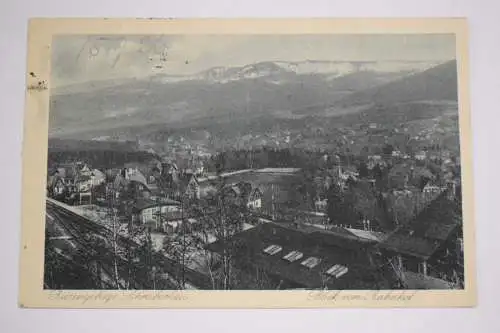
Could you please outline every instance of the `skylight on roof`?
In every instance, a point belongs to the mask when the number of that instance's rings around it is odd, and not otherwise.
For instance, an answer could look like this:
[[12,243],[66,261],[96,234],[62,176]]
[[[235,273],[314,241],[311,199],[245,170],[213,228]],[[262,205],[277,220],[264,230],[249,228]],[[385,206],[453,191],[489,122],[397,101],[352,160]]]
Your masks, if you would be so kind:
[[301,252],[297,251],[292,251],[282,258],[290,262],[293,262],[302,258],[303,256],[303,254]]
[[263,250],[266,253],[270,255],[274,255],[282,250],[282,247],[277,245],[271,245],[269,246]]
[[348,268],[342,265],[335,265],[326,271],[326,274],[331,276],[334,277],[339,278],[344,275],[348,272]]
[[321,259],[314,257],[309,257],[309,258],[305,260],[301,263],[302,265],[307,267],[311,269],[318,265],[321,261]]

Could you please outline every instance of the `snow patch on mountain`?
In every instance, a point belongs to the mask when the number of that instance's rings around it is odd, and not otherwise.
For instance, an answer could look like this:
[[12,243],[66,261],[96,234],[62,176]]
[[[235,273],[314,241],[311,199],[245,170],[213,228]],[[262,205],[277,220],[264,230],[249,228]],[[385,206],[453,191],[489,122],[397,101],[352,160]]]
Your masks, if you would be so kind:
[[301,75],[323,75],[328,80],[333,80],[352,73],[361,72],[397,73],[402,72],[406,74],[411,73],[417,73],[428,69],[438,65],[443,62],[435,61],[325,61],[308,60],[298,62],[276,61],[263,62],[237,67],[215,67],[192,75],[178,76],[161,75],[157,76],[157,80],[164,83],[172,83],[189,80],[196,80],[222,84],[240,80],[264,78],[269,78],[268,82],[274,84],[279,84],[285,80]]

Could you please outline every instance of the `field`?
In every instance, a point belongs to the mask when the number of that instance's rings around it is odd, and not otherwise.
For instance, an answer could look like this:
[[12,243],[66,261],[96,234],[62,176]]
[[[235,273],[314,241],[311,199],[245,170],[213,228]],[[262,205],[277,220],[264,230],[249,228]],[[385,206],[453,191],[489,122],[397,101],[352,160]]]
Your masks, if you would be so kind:
[[[273,201],[275,204],[274,209],[277,211],[283,208],[290,208],[304,205],[305,204],[302,199],[302,195],[298,191],[301,180],[300,174],[296,172],[291,173],[287,172],[280,173],[276,172],[268,172],[248,171],[250,172],[241,173],[228,176],[224,178],[226,184],[235,184],[239,182],[248,182],[257,187],[263,192],[263,199],[262,201],[263,211],[269,213],[273,211]],[[202,187],[206,187],[210,186],[208,181],[207,183],[203,183]]]

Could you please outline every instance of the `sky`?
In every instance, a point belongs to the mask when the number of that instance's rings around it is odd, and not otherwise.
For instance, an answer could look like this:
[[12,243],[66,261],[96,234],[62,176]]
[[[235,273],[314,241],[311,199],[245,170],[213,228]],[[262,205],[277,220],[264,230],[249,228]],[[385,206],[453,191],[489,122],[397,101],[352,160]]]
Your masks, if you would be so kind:
[[100,80],[122,78],[145,77],[160,73],[172,75],[184,75],[193,74],[213,67],[224,66],[240,66],[263,61],[294,61],[317,60],[342,61],[382,61],[387,60],[410,61],[447,61],[455,58],[455,40],[453,35],[403,35],[394,34],[390,35],[186,35],[148,36],[73,36],[67,35],[55,37],[52,46],[52,87],[58,87],[70,84]]

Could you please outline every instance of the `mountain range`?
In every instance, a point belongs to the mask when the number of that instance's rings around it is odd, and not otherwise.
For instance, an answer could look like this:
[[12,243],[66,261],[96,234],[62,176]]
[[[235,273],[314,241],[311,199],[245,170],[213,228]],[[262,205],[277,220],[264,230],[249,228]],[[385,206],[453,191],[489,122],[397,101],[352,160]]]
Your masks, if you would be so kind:
[[145,79],[129,79],[94,82],[66,87],[52,91],[50,106],[50,136],[57,137],[87,138],[104,134],[117,129],[134,127],[141,128],[186,127],[196,124],[215,125],[219,123],[226,123],[232,119],[255,119],[263,116],[268,121],[279,121],[283,118],[299,118],[305,116],[330,117],[368,105],[389,105],[402,102],[442,100],[457,101],[457,85],[456,60],[440,64],[430,62],[414,63],[341,62],[311,61],[298,63],[284,62],[264,62],[238,67],[217,67],[189,76],[172,76],[161,74]]

